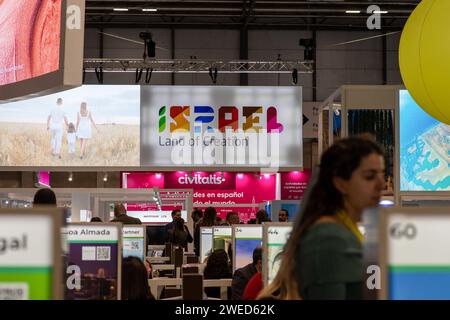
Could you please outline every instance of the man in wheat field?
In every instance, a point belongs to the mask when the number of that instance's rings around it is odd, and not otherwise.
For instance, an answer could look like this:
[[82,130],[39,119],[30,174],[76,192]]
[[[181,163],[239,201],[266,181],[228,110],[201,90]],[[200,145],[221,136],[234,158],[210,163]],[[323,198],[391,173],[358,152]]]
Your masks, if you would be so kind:
[[61,158],[60,151],[61,153],[62,135],[63,135],[64,123],[68,126],[68,122],[66,113],[63,109],[63,102],[62,98],[58,98],[55,107],[51,110],[47,120],[47,130],[50,130],[51,140],[52,155]]

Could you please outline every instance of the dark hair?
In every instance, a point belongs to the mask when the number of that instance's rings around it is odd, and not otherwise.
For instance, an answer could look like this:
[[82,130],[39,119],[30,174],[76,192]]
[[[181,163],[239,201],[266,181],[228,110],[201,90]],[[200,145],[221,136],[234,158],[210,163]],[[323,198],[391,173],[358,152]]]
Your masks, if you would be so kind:
[[209,207],[205,209],[203,218],[202,218],[201,222],[201,226],[211,226],[216,225],[216,220],[217,214],[216,209],[212,207]]
[[226,221],[229,221],[233,215],[237,215],[239,218],[239,216],[238,212],[235,212],[231,211],[233,212],[228,212],[226,216]]
[[136,257],[131,256],[123,259],[122,270],[122,300],[153,300],[154,298],[150,290],[148,283],[148,275],[147,270],[144,264],[140,259]]
[[177,213],[178,212],[182,213],[181,212],[181,210],[180,209],[176,209],[171,212],[171,216],[174,217]]
[[284,211],[285,212],[287,217],[289,216],[289,213],[287,209],[282,208],[281,210],[280,208],[280,211]]
[[255,248],[253,252],[253,265],[255,265],[259,262],[258,261],[262,260],[262,248],[258,246],[258,247]]
[[204,270],[204,279],[220,279],[231,278],[232,276],[228,255],[224,249],[218,249],[211,253],[211,254],[207,259],[207,263]]
[[126,210],[123,204],[121,203],[115,203],[114,208],[114,214],[116,217],[122,214],[126,214]]
[[35,193],[33,201],[33,205],[43,205],[56,206],[57,202],[55,193],[50,189],[48,188],[44,188],[39,190]]
[[343,209],[343,199],[342,195],[334,186],[334,178],[339,177],[345,180],[349,180],[364,158],[372,154],[384,156],[382,148],[374,141],[366,136],[357,136],[339,140],[323,153],[321,157],[319,174],[316,183],[310,187],[311,189],[306,199],[303,199],[304,207],[302,215],[296,223],[284,248],[284,255],[278,272],[271,284],[265,288],[260,294],[258,298],[266,298],[288,300],[296,299],[300,298],[298,289],[299,285],[296,280],[296,256],[300,240],[304,232],[320,218],[323,216],[330,216],[334,215],[341,209]]
[[194,208],[192,212],[192,215],[195,215],[199,217],[200,218],[204,217],[203,216],[203,212],[202,210],[198,208]]
[[99,217],[92,217],[90,221],[91,222],[103,222],[101,218]]
[[269,220],[267,214],[266,210],[262,209],[256,213],[256,224],[260,224]]
[[61,98],[57,98],[57,104],[62,104],[63,103],[63,99]]

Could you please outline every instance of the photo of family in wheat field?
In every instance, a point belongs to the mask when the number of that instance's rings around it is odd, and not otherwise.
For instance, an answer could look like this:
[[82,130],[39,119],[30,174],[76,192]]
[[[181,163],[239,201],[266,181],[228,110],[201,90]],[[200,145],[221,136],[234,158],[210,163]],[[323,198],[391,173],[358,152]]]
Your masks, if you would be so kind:
[[41,97],[15,102],[0,104],[0,166],[139,166],[140,162],[140,87],[129,85],[87,85],[81,87]]

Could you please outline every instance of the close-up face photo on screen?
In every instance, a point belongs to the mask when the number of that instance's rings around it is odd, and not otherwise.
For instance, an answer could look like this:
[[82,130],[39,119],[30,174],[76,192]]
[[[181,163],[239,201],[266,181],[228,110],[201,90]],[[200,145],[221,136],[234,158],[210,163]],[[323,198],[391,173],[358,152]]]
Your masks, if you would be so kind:
[[2,0],[0,3],[0,86],[26,80],[59,70],[60,56],[61,16],[61,10],[62,0]]

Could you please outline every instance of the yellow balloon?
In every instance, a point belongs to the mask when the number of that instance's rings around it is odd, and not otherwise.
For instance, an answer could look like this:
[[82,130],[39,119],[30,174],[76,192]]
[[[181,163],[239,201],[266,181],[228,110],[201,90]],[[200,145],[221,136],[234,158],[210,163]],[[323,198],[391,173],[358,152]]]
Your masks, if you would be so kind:
[[410,16],[403,30],[400,42],[399,53],[399,59],[400,69],[404,84],[418,105],[434,118],[442,122],[450,125],[450,7],[450,0],[422,0]]

